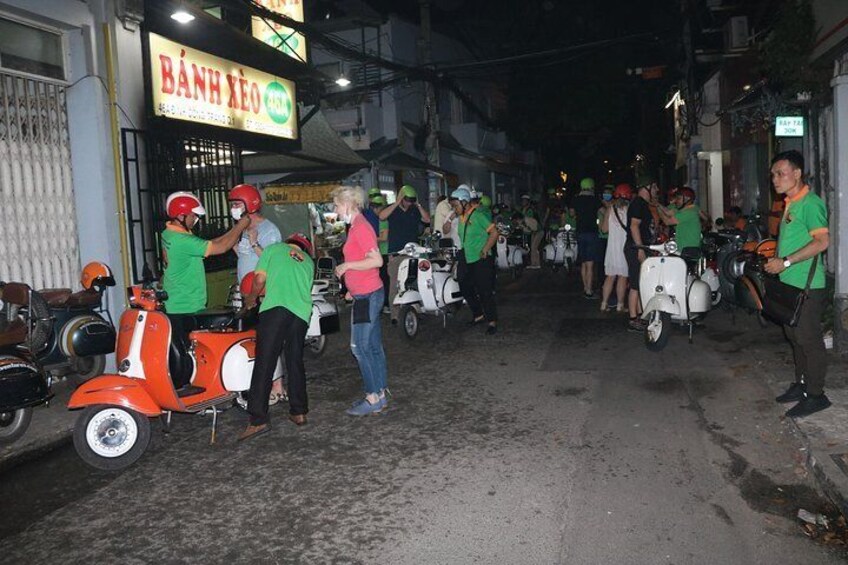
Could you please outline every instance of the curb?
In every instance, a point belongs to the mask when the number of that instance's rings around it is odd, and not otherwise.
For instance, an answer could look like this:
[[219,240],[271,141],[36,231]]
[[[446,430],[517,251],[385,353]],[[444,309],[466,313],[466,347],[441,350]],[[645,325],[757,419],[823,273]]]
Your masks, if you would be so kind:
[[814,447],[809,437],[796,421],[790,418],[792,427],[799,435],[803,444],[805,453],[804,464],[822,491],[844,516],[848,516],[848,477],[830,456],[834,453],[829,453],[825,450],[819,450]]

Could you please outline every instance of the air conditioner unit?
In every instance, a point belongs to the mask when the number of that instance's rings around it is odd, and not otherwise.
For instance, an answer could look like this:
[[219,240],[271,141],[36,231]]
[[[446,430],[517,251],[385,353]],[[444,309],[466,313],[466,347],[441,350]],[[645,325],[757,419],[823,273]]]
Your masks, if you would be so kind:
[[736,16],[729,19],[724,28],[724,43],[725,49],[743,49],[747,47],[749,42],[748,21],[747,16]]

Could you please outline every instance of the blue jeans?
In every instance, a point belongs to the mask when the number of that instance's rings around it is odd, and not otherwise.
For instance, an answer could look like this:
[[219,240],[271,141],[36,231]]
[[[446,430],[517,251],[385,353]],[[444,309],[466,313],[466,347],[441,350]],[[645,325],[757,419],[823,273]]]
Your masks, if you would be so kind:
[[368,309],[370,321],[366,323],[353,324],[353,307],[351,311],[351,350],[358,363],[363,378],[365,394],[378,394],[387,387],[387,363],[382,341],[381,323],[380,316],[384,301],[385,291],[381,288],[367,295],[354,295],[355,300],[367,300],[369,305]]

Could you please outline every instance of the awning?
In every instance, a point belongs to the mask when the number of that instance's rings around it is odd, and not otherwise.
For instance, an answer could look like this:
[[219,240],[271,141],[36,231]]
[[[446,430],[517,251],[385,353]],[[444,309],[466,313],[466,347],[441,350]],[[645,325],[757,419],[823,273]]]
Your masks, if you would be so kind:
[[377,162],[381,168],[391,170],[431,171],[444,175],[455,175],[455,173],[429,163],[404,151],[397,140],[393,140],[380,143],[375,143],[370,149],[357,152],[361,157],[369,162]]
[[284,155],[263,153],[243,156],[244,174],[249,175],[280,173],[300,171],[342,170],[348,168],[360,169],[367,166],[368,162],[361,157],[346,144],[332,128],[321,111],[314,106],[310,106],[302,108],[301,139],[302,149]]

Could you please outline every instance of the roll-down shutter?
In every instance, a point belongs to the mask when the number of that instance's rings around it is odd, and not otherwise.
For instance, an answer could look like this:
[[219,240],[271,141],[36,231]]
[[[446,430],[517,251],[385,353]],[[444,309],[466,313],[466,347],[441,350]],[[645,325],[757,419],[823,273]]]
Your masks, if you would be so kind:
[[72,182],[68,126],[64,87],[53,83],[0,73],[0,280],[25,282],[36,288],[78,286],[79,258],[76,219]]

